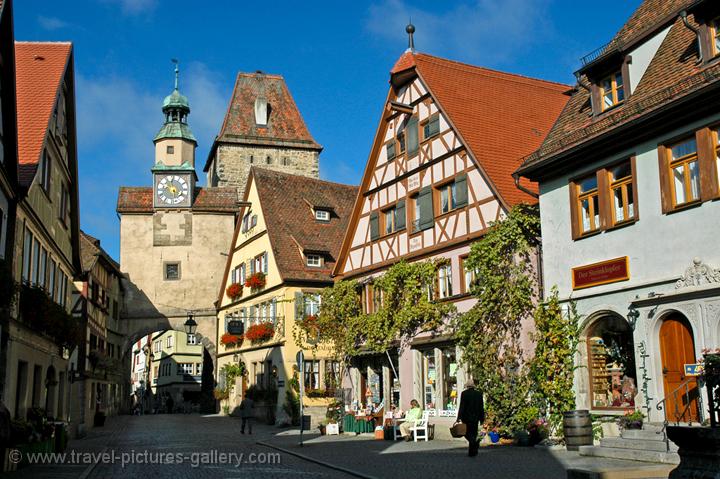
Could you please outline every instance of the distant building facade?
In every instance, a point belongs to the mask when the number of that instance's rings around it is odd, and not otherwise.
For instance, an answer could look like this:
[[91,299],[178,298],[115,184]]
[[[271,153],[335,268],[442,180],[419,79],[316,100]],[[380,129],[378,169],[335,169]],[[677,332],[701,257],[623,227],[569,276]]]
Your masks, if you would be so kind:
[[260,166],[264,168],[315,178],[319,178],[319,155],[322,148],[312,137],[294,101],[282,76],[257,72],[238,74],[226,115],[219,133],[212,146],[204,168],[209,186],[231,186],[237,188],[239,197],[243,196],[251,166]]
[[154,399],[154,407],[166,408],[168,398],[172,398],[173,407],[182,410],[184,403],[198,403],[201,389],[203,361],[203,347],[198,344],[194,335],[189,335],[181,331],[169,330],[152,335],[152,351],[150,355],[150,385]]

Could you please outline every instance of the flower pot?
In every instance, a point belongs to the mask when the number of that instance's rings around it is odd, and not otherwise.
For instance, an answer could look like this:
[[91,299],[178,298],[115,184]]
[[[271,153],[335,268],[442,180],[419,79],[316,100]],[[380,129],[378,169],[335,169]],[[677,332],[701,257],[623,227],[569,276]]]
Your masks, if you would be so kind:
[[487,433],[492,443],[494,444],[498,443],[498,442],[500,439],[499,433],[492,431]]

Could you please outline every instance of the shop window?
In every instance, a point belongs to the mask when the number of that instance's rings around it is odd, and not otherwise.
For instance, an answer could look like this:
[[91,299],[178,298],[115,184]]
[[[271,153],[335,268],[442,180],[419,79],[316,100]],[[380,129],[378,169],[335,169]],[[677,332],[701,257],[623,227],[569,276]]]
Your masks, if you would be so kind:
[[423,389],[424,409],[436,409],[437,373],[435,354],[434,350],[431,350],[422,352]]
[[621,409],[634,408],[637,391],[637,386],[632,332],[627,322],[619,316],[605,316],[593,323],[588,330],[588,363],[591,397],[591,406],[595,409],[608,409],[617,408]]
[[325,363],[325,389],[333,391],[340,386],[340,364],[338,361],[326,360]]
[[456,348],[454,346],[441,349],[443,361],[443,401],[442,405],[443,409],[453,411],[457,410],[459,402],[459,395],[457,378],[458,366]]

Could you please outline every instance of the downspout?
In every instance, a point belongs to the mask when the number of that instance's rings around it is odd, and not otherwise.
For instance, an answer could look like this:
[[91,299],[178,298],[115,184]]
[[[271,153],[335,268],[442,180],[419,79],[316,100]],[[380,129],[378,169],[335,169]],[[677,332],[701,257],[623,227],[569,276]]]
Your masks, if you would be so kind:
[[520,175],[516,173],[512,174],[515,184],[515,186],[520,190],[537,199],[539,198],[539,194],[532,191],[526,188],[520,184]]
[[689,23],[686,10],[684,10],[679,13],[679,15],[685,27],[691,31],[695,34],[697,43],[698,51],[698,58],[697,63],[701,63],[703,60],[702,46],[701,41],[700,30],[694,26]]

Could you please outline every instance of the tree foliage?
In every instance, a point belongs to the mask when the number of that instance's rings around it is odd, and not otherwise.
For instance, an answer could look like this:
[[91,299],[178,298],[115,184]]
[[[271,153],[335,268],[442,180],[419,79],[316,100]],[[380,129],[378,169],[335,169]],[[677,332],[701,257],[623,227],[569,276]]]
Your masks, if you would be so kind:
[[535,413],[536,409],[531,402],[531,383],[523,347],[523,324],[530,321],[537,298],[537,280],[534,263],[535,253],[539,245],[540,223],[537,208],[533,206],[521,205],[512,209],[506,218],[492,225],[486,235],[473,245],[465,264],[467,268],[475,272],[476,280],[470,288],[477,301],[468,312],[458,317],[455,326],[456,337],[463,351],[463,359],[481,389],[485,392],[488,415],[501,426],[511,429],[519,429],[527,418]]
[[575,368],[574,357],[578,346],[580,334],[579,318],[573,302],[569,302],[568,311],[564,313],[559,302],[557,289],[553,288],[550,296],[546,302],[538,305],[535,312],[535,330],[533,337],[536,343],[535,355],[531,363],[530,374],[534,387],[535,399],[547,416],[552,429],[557,430],[562,422],[562,412],[575,409],[575,396],[573,390],[573,380]]

